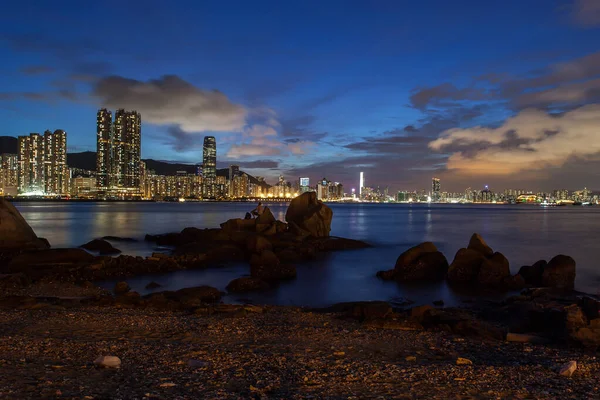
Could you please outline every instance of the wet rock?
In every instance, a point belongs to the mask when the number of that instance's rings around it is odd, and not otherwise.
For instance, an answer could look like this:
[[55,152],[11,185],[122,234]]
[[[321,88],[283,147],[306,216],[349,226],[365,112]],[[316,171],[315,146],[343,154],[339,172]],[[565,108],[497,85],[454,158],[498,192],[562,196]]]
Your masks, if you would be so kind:
[[356,302],[350,312],[351,316],[360,320],[363,321],[378,319],[383,319],[387,317],[392,315],[393,311],[389,303],[380,301],[373,301],[371,302]]
[[425,242],[409,249],[400,255],[395,264],[394,273],[395,279],[402,281],[431,280],[437,280],[444,279],[448,270],[448,263],[446,258],[442,253],[438,251],[434,244],[430,242]]
[[542,283],[544,287],[553,287],[565,289],[573,289],[576,275],[576,263],[574,259],[565,255],[557,255],[551,260],[545,268],[542,277]]
[[561,366],[559,369],[559,375],[567,377],[571,377],[576,370],[577,368],[577,362],[575,361],[569,361]]
[[395,271],[393,268],[392,270],[382,271],[378,271],[376,274],[376,276],[384,280],[394,280],[395,278]]
[[509,261],[503,254],[496,252],[490,257],[484,260],[481,264],[476,280],[477,284],[484,286],[502,286],[506,278],[510,277],[510,272]]
[[370,245],[362,241],[350,239],[333,237],[321,239],[319,241],[319,251],[341,251],[346,250],[361,249],[371,247]]
[[0,196],[0,250],[25,249],[46,249],[50,247],[47,241],[39,239],[33,230],[28,224],[17,209],[8,201]]
[[80,246],[80,247],[85,249],[89,251],[97,252],[101,255],[109,255],[118,254],[122,252],[118,249],[114,248],[108,241],[101,239],[95,239],[85,244]]
[[272,250],[272,245],[270,241],[261,235],[252,235],[247,240],[247,249],[252,253],[260,253],[265,250]]
[[18,255],[11,260],[9,266],[36,266],[56,264],[67,264],[90,263],[94,261],[94,256],[82,249],[69,248],[65,249],[31,250]]
[[268,283],[261,279],[252,277],[243,277],[232,280],[227,286],[226,291],[233,293],[241,293],[255,291],[261,291],[268,290],[270,287]]
[[144,287],[147,289],[154,289],[162,287],[160,284],[153,281],[149,283]]
[[542,276],[547,263],[545,260],[540,260],[535,263],[531,266],[524,266],[520,268],[518,274],[522,276],[526,284],[536,287],[542,287]]
[[306,192],[295,198],[291,202],[286,213],[285,219],[289,224],[294,223],[296,227],[302,231],[306,231],[313,237],[325,237],[329,236],[333,214],[332,210],[326,205],[322,201],[318,200],[315,192]]
[[123,281],[121,281],[116,284],[114,288],[114,293],[118,295],[126,293],[131,290],[131,289],[127,282]]
[[221,228],[224,232],[241,231],[254,231],[256,223],[254,219],[248,220],[239,218],[237,219],[230,219],[224,223],[220,224]]
[[136,242],[139,240],[132,238],[123,237],[111,236],[105,236],[101,238],[108,241],[123,242]]
[[270,226],[276,223],[276,219],[269,208],[270,207],[264,207],[263,213],[256,218],[255,221],[257,225],[266,225]]
[[478,276],[481,266],[487,258],[480,252],[472,249],[463,248],[458,250],[453,261],[448,270],[447,278],[450,283],[463,284],[473,282]]
[[179,299],[179,301],[188,306],[194,305],[196,306],[202,303],[213,303],[219,301],[221,297],[221,292],[217,289],[213,287],[209,286],[201,286],[197,287],[185,288],[179,290],[175,292],[175,296]]
[[473,250],[478,252],[484,256],[488,257],[492,256],[494,252],[491,248],[478,233],[474,233],[470,239],[467,249]]
[[119,368],[121,365],[121,361],[118,357],[114,356],[99,356],[94,362],[95,365],[99,367],[110,368]]

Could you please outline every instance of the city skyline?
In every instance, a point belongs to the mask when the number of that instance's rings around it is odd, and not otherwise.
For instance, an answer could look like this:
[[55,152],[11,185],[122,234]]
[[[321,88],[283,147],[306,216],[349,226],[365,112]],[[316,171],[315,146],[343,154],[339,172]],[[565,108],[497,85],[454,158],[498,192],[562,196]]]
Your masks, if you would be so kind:
[[[594,178],[600,165],[600,143],[596,138],[600,121],[600,98],[598,94],[600,69],[598,1],[590,0],[538,0],[501,3],[469,2],[462,8],[450,2],[431,0],[419,3],[389,3],[367,6],[359,2],[346,3],[341,16],[335,3],[236,3],[236,14],[228,6],[217,4],[159,4],[142,9],[134,22],[124,15],[105,20],[104,10],[119,7],[117,2],[88,5],[39,4],[33,8],[14,2],[6,7],[0,29],[0,47],[7,56],[1,77],[0,116],[4,122],[0,135],[21,136],[38,130],[31,127],[59,126],[69,133],[69,152],[95,150],[89,117],[99,108],[136,110],[144,115],[145,133],[141,151],[145,158],[197,164],[202,158],[204,136],[216,136],[221,165],[233,165],[273,181],[280,175],[309,178],[315,182],[325,176],[358,189],[358,172],[364,171],[372,185],[397,189],[427,186],[432,177],[440,177],[448,190],[459,191],[469,186],[522,187],[550,190],[560,187],[600,189]],[[164,20],[177,21],[177,29],[157,29]],[[56,31],[56,21],[67,22]]]

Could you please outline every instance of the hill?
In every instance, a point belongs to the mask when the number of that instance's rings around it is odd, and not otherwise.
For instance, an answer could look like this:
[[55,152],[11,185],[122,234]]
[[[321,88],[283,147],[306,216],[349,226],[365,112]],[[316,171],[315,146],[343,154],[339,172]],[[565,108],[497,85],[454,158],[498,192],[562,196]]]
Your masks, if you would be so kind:
[[16,137],[8,136],[0,136],[0,154],[8,153],[11,154],[18,154],[18,140]]

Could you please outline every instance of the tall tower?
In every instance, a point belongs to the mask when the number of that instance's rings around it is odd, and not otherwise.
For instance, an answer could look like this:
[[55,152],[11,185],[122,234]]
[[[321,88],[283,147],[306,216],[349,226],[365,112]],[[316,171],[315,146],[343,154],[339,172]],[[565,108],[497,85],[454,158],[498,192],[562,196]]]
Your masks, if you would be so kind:
[[431,200],[435,202],[439,201],[441,197],[440,198],[441,187],[440,180],[441,179],[433,177],[435,178],[432,178],[432,191]]
[[112,113],[105,109],[100,109],[97,114],[97,162],[96,166],[97,180],[96,184],[99,189],[106,189],[110,187],[111,183],[111,171],[112,149]]
[[116,111],[114,125],[114,138],[113,142],[115,179],[116,186],[131,189],[135,189],[140,187],[141,135],[141,115],[135,111],[126,111],[121,109]]
[[230,165],[229,170],[229,192],[228,190],[229,197],[235,197],[234,184],[234,178],[239,175],[239,166],[237,165]]
[[204,137],[203,152],[203,198],[215,198],[216,172],[216,142],[215,137],[211,136]]
[[44,141],[42,136],[37,133],[32,133],[28,136],[21,136],[18,138],[19,148],[19,190],[22,192],[40,192],[44,191]]
[[364,173],[362,172],[360,172],[359,187],[359,198],[363,199],[362,198],[362,193],[364,185]]
[[67,148],[67,136],[65,130],[55,130],[53,134],[51,131],[47,130],[44,134],[43,142],[44,152],[43,170],[44,182],[44,193],[49,194],[64,195],[68,193],[68,169],[66,160]]

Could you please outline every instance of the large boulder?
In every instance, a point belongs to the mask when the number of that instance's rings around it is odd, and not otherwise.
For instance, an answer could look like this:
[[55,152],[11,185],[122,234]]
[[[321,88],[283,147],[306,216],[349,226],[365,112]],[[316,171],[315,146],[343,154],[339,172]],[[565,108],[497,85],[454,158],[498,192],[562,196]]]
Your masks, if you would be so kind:
[[280,265],[280,261],[276,255],[270,250],[264,250],[259,254],[254,254],[251,256],[250,263],[251,267],[254,266],[259,266],[276,267]]
[[209,286],[201,286],[197,287],[184,288],[179,290],[175,292],[175,295],[179,301],[183,304],[187,306],[197,306],[203,303],[213,303],[219,301],[221,297],[221,292],[217,289],[213,287]]
[[63,249],[59,248],[57,249],[35,250],[28,251],[18,255],[11,260],[9,266],[34,266],[41,265],[64,264],[69,264],[90,263],[94,261],[94,256],[82,249],[70,248]]
[[444,279],[448,270],[448,263],[446,258],[436,247],[432,242],[424,242],[407,250],[399,256],[396,262],[394,270],[394,278],[401,281],[430,280],[437,280]]
[[232,280],[227,286],[226,290],[231,293],[241,293],[255,291],[261,291],[268,290],[270,287],[268,283],[261,279],[252,277],[243,277]]
[[464,248],[460,248],[457,252],[453,261],[448,270],[447,280],[451,283],[461,284],[473,282],[477,277],[481,268],[481,265],[486,261],[486,257],[480,252],[476,250]]
[[542,285],[545,287],[553,287],[565,289],[573,289],[576,275],[576,263],[574,259],[565,255],[557,255],[550,261],[544,269],[542,277]]
[[491,248],[478,233],[474,233],[470,239],[467,249],[474,250],[480,253],[486,257],[492,256],[494,252]]
[[542,279],[543,273],[548,263],[544,260],[540,260],[530,266],[524,266],[520,268],[519,273],[523,278],[526,284],[538,287],[542,287]]
[[230,219],[224,223],[220,224],[222,230],[228,233],[234,231],[255,230],[256,222],[254,219],[249,219],[251,220],[236,218],[238,219]]
[[262,214],[258,216],[255,220],[256,224],[273,225],[276,221],[276,219],[269,208],[265,207]]
[[38,238],[34,231],[28,224],[16,208],[7,200],[0,198],[0,251],[7,250],[13,250],[26,248],[37,249],[46,249],[50,247],[47,241]]
[[477,284],[484,286],[501,286],[505,284],[505,279],[510,277],[510,272],[509,261],[503,254],[496,252],[482,263],[477,276]]
[[114,248],[108,241],[101,239],[95,239],[81,246],[80,247],[90,251],[97,252],[101,255],[112,255],[121,253],[121,250]]
[[325,237],[329,236],[333,214],[332,210],[326,205],[322,201],[318,200],[315,192],[306,192],[295,198],[291,202],[287,210],[285,218],[290,225],[294,224],[301,231],[305,231],[314,237]]
[[272,250],[272,243],[262,235],[253,235],[248,238],[246,243],[248,251],[255,253],[259,253],[265,250]]

